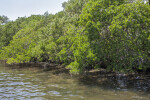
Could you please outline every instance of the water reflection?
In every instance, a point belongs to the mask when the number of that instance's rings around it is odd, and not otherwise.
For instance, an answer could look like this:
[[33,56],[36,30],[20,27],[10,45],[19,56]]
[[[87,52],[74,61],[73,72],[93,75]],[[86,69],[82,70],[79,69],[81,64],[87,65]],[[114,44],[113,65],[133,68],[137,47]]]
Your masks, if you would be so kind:
[[68,71],[64,69],[59,69],[47,71],[42,71],[41,68],[37,67],[24,67],[17,69],[19,68],[4,67],[4,65],[0,65],[0,99],[5,100],[37,100],[138,100],[149,100],[150,96],[149,92],[150,86],[150,80],[148,77],[145,79],[141,77],[137,77],[138,79],[134,76],[127,77],[123,75],[113,75],[112,73],[108,73],[98,72],[97,74],[93,73],[88,73],[88,75],[74,76],[69,75]]
[[81,75],[80,81],[84,83],[86,84],[84,85],[92,85],[90,84],[98,85],[98,86],[103,88],[106,89],[112,89],[124,91],[136,91],[143,92],[147,94],[149,94],[150,92],[150,76],[146,75],[145,76],[141,76],[133,74],[129,75],[121,74],[110,73],[108,72],[98,71],[97,73],[93,72],[95,73],[88,73],[88,75],[82,76]]

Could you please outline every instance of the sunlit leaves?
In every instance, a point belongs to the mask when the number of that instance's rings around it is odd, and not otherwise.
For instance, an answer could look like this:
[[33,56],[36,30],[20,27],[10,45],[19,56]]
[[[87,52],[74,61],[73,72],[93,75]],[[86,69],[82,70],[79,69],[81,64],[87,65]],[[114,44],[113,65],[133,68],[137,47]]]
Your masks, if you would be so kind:
[[149,66],[150,42],[150,6],[147,5],[139,1],[133,3],[129,3],[128,0],[70,0],[63,4],[64,10],[54,15],[46,13],[42,16],[43,15],[33,15],[28,18],[19,18],[14,22],[10,22],[3,26],[2,24],[0,27],[0,35],[2,35],[0,38],[0,54],[1,59],[5,59],[9,63],[20,63],[32,61],[48,61],[57,63],[64,63],[69,68],[71,72],[75,73],[79,73],[84,71],[87,69],[98,68],[102,67],[109,70],[120,71],[130,71],[134,68],[140,69],[147,69],[150,65]]

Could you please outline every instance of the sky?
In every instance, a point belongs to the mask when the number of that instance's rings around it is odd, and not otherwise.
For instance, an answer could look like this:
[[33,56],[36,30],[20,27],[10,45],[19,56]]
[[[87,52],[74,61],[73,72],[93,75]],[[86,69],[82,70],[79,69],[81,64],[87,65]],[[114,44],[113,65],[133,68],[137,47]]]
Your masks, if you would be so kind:
[[44,12],[48,11],[50,13],[54,14],[58,12],[63,10],[62,5],[63,1],[64,2],[69,0],[0,0],[0,15],[4,15],[8,17],[10,20],[14,20],[18,18],[18,17],[22,17],[26,16],[27,17],[31,15],[44,14]]

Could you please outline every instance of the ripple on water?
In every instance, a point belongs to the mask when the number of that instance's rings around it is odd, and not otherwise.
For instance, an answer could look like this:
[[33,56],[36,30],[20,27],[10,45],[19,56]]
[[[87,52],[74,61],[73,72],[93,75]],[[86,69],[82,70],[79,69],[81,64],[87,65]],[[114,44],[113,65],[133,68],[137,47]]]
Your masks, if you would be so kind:
[[52,96],[63,96],[59,93],[61,92],[55,91],[49,91],[48,94]]
[[[143,83],[143,82],[139,80],[142,79],[138,77],[136,81],[128,81],[125,76],[121,77],[122,76],[111,78],[109,82],[105,76],[102,82],[100,77],[99,81],[104,84],[92,84],[97,81],[87,79],[84,81],[77,78],[71,77],[68,76],[67,78],[63,77],[63,75],[52,74],[51,71],[47,72],[41,72],[41,71],[36,73],[33,69],[27,70],[19,70],[15,69],[15,71],[10,69],[7,72],[6,68],[4,71],[0,66],[0,100],[100,100],[137,100],[149,100],[150,95],[144,94],[144,91],[140,92],[136,91],[138,86],[139,87],[145,90],[149,90],[150,84],[149,86],[150,79],[146,81],[148,82],[147,83]],[[131,88],[129,90],[129,82],[131,82]],[[133,90],[130,90],[136,87],[136,89],[132,91]],[[104,87],[109,87],[107,88]]]

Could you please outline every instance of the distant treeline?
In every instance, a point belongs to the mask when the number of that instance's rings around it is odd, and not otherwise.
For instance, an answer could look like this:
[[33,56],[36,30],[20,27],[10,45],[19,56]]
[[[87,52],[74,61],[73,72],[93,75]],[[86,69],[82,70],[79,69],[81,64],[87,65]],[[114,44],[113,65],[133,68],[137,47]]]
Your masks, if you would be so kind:
[[91,69],[104,68],[108,70],[130,72],[134,69],[141,70],[145,70],[150,69],[150,5],[141,1],[131,2],[131,0],[70,0],[62,4],[64,10],[55,14],[55,15],[45,12],[44,15],[32,15],[29,17],[21,17],[14,21],[8,21],[8,19],[5,15],[0,17],[0,60],[7,60],[7,64],[17,63],[34,62],[38,61],[39,63],[43,61],[48,62],[63,63],[69,68],[71,72],[76,73],[82,72],[87,69]]

